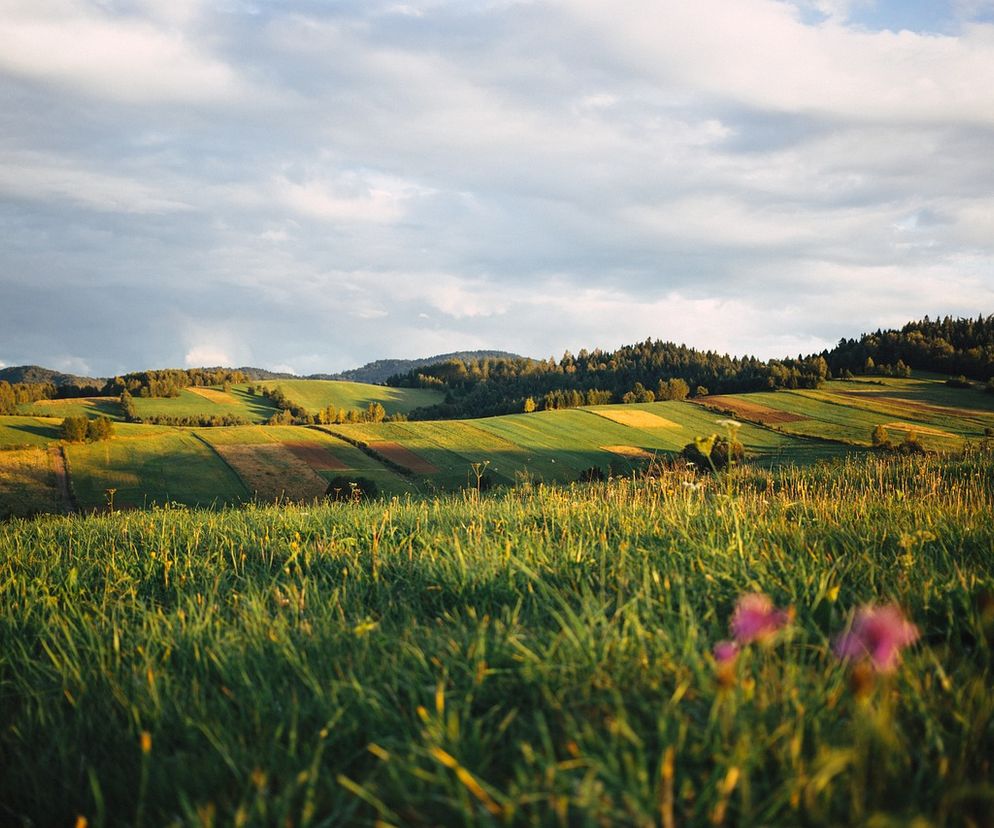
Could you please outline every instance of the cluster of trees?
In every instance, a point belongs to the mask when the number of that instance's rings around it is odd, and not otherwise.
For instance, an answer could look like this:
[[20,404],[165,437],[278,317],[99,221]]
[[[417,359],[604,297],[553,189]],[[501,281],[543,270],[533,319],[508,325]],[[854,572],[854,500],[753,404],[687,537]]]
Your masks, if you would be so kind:
[[113,422],[105,415],[94,419],[89,419],[85,416],[70,416],[63,419],[60,428],[60,438],[68,442],[98,441],[110,438],[114,432]]
[[871,441],[874,448],[880,451],[893,452],[907,455],[912,454],[924,454],[925,450],[917,433],[913,430],[909,430],[905,435],[904,439],[899,443],[894,443],[885,427],[878,424],[871,433]]
[[927,316],[920,321],[910,322],[898,330],[878,330],[856,339],[842,339],[825,357],[833,374],[840,376],[846,371],[853,373],[880,373],[879,366],[924,370],[968,377],[985,382],[994,377],[994,315],[984,317],[955,319],[949,316],[932,320]]
[[367,423],[407,420],[406,415],[398,414],[388,415],[383,405],[378,402],[371,402],[363,409],[346,409],[330,405],[314,414],[309,413],[306,409],[290,400],[280,387],[249,386],[249,394],[260,394],[270,400],[279,409],[267,421],[267,425],[303,425],[326,424]]
[[10,383],[6,381],[0,381],[0,415],[13,414],[18,405],[33,403],[39,400],[56,398],[57,389],[53,384],[47,383]]
[[125,391],[134,396],[147,397],[176,397],[186,387],[222,386],[229,391],[232,384],[245,383],[249,378],[243,371],[221,368],[194,368],[192,369],[165,369],[130,373],[109,379],[101,391],[103,396],[118,396]]
[[669,342],[648,340],[610,352],[584,350],[575,356],[567,351],[559,361],[516,358],[468,360],[454,359],[435,365],[422,367],[390,378],[387,383],[395,386],[437,388],[447,391],[444,402],[412,411],[411,419],[436,419],[485,416],[550,407],[567,407],[587,403],[588,394],[596,394],[598,400],[629,400],[681,399],[693,393],[730,393],[781,388],[816,387],[829,376],[829,366],[822,355],[764,362],[752,357],[737,358],[708,351],[700,351]]

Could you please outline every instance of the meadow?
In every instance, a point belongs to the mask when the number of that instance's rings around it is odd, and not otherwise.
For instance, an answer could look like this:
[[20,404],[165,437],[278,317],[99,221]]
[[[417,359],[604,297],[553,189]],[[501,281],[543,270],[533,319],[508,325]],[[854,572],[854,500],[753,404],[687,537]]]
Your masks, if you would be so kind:
[[442,401],[444,394],[440,391],[428,389],[397,388],[386,386],[335,380],[266,380],[254,384],[260,387],[282,390],[288,400],[313,414],[330,406],[346,410],[365,410],[370,403],[380,402],[388,414],[409,412],[415,408],[431,405]]
[[[682,469],[655,478],[558,487],[525,485],[492,493],[387,499],[363,505],[318,504],[205,511],[176,507],[90,516],[48,517],[0,525],[0,821],[10,824],[169,825],[688,825],[987,825],[994,810],[994,662],[994,459],[987,447],[952,456],[867,457],[702,478]],[[832,646],[860,606],[897,603],[921,633],[892,673],[840,661]],[[713,655],[743,594],[764,592],[789,622],[766,640],[743,644],[730,669]]]

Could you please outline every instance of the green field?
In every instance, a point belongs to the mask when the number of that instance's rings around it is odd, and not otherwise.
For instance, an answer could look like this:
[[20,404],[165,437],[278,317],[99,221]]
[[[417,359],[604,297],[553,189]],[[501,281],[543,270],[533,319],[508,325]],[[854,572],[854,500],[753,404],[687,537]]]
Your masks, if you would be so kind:
[[59,427],[62,419],[54,419],[20,416],[0,416],[0,448],[44,446],[51,442],[59,439]]
[[388,414],[407,413],[413,409],[441,402],[444,395],[437,390],[401,388],[343,381],[323,380],[266,380],[254,385],[270,388],[280,388],[289,400],[313,414],[330,406],[347,410],[364,410],[370,403],[381,402]]
[[214,388],[183,389],[177,397],[146,398],[138,397],[133,398],[135,409],[139,417],[170,417],[233,416],[242,418],[250,422],[265,422],[277,411],[276,407],[262,395],[250,395],[243,386],[234,386],[226,393],[220,387]]
[[[83,508],[102,507],[105,488],[120,488],[119,503],[136,506],[171,499],[190,504],[245,501],[314,500],[336,476],[372,479],[384,495],[429,494],[475,486],[474,465],[485,464],[488,479],[507,486],[524,481],[569,483],[594,466],[607,474],[626,475],[656,459],[671,459],[696,437],[726,430],[727,411],[744,425],[737,431],[751,465],[809,464],[867,450],[874,427],[882,424],[896,443],[913,429],[929,451],[956,452],[994,427],[994,399],[978,390],[949,388],[940,380],[829,381],[820,389],[706,397],[693,401],[604,406],[458,421],[391,422],[313,427],[259,425],[192,429],[117,423],[111,442],[69,447],[71,479]],[[198,416],[209,410],[266,420],[274,409],[238,387],[229,394],[220,389],[185,390],[177,399],[135,399],[141,416]],[[0,416],[0,447],[41,447],[59,439],[58,419]],[[407,390],[336,382],[301,381],[292,388],[311,388],[323,402],[331,389],[371,389],[388,394]],[[354,396],[340,404],[361,407],[362,400]],[[40,491],[40,511],[49,508]],[[407,405],[420,401],[406,396]]]
[[106,416],[114,420],[123,420],[123,413],[117,398],[99,397],[65,399],[43,400],[20,405],[18,413],[34,416],[63,418],[69,416],[86,416],[90,418],[101,416]]
[[248,492],[236,474],[204,443],[189,431],[138,426],[133,428],[126,435],[102,442],[66,445],[66,452],[73,492],[80,507],[84,509],[101,508],[107,505],[107,489],[115,488],[114,503],[122,507],[137,507],[175,502],[184,504],[219,505],[247,500]]
[[[527,486],[490,495],[205,511],[175,508],[83,517],[55,517],[0,523],[0,822],[17,825],[224,825],[626,825],[985,826],[994,812],[994,556],[994,457],[975,449],[964,456],[874,457],[769,471],[753,467],[713,481],[680,469],[656,478],[564,487]],[[898,604],[921,633],[892,674],[840,663],[832,644],[862,605]],[[726,637],[736,600],[757,590],[795,613],[787,628],[766,643],[745,644],[731,667],[720,671],[710,651]],[[196,441],[179,431],[158,440]]]

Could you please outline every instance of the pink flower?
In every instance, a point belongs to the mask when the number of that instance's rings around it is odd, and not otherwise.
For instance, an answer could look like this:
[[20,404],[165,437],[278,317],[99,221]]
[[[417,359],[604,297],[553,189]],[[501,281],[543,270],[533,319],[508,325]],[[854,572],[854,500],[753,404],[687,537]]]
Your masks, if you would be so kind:
[[735,661],[738,655],[739,647],[734,641],[721,641],[714,646],[713,651],[713,656],[718,665],[724,665]]
[[764,641],[771,638],[792,619],[792,611],[775,608],[770,598],[763,593],[751,593],[740,597],[730,622],[730,632],[738,644],[745,644],[755,641]]
[[842,659],[862,659],[869,657],[874,668],[880,672],[889,673],[895,669],[899,661],[901,649],[916,641],[920,634],[918,628],[907,620],[898,606],[891,604],[879,607],[869,605],[858,610],[849,630],[841,635],[835,643],[835,653]]

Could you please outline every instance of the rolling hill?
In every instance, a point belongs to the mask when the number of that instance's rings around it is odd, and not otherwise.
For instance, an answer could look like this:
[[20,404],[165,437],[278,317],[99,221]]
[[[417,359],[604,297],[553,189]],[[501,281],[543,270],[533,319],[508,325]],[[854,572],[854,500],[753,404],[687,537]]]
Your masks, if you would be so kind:
[[[0,445],[12,451],[0,453],[0,503],[4,514],[49,510],[58,499],[53,475],[57,456],[64,456],[76,504],[81,509],[103,509],[111,487],[118,506],[134,507],[167,502],[206,505],[282,499],[307,500],[321,495],[332,478],[342,476],[372,479],[384,495],[426,494],[475,486],[474,463],[493,483],[509,485],[520,481],[571,482],[595,467],[605,474],[628,474],[655,459],[672,458],[695,437],[726,429],[719,422],[730,416],[742,423],[738,433],[750,463],[765,466],[805,464],[870,450],[872,430],[881,425],[896,443],[912,432],[929,451],[951,452],[994,432],[994,396],[978,390],[952,388],[934,377],[825,382],[821,389],[702,397],[694,400],[596,406],[467,420],[369,423],[315,426],[236,426],[224,428],[184,428],[118,423],[114,438],[105,442],[59,445],[58,416],[0,417]],[[409,393],[435,394],[421,389],[396,389],[331,381],[271,381],[312,411],[329,405],[362,407],[371,392],[397,392],[401,397],[380,396],[384,405],[401,411],[424,403]],[[187,411],[228,404],[187,390],[179,398],[142,400],[157,411]],[[234,388],[231,397],[262,406],[265,398]],[[71,401],[50,405],[42,414],[67,413]],[[256,411],[256,422],[264,421],[267,409]]]

